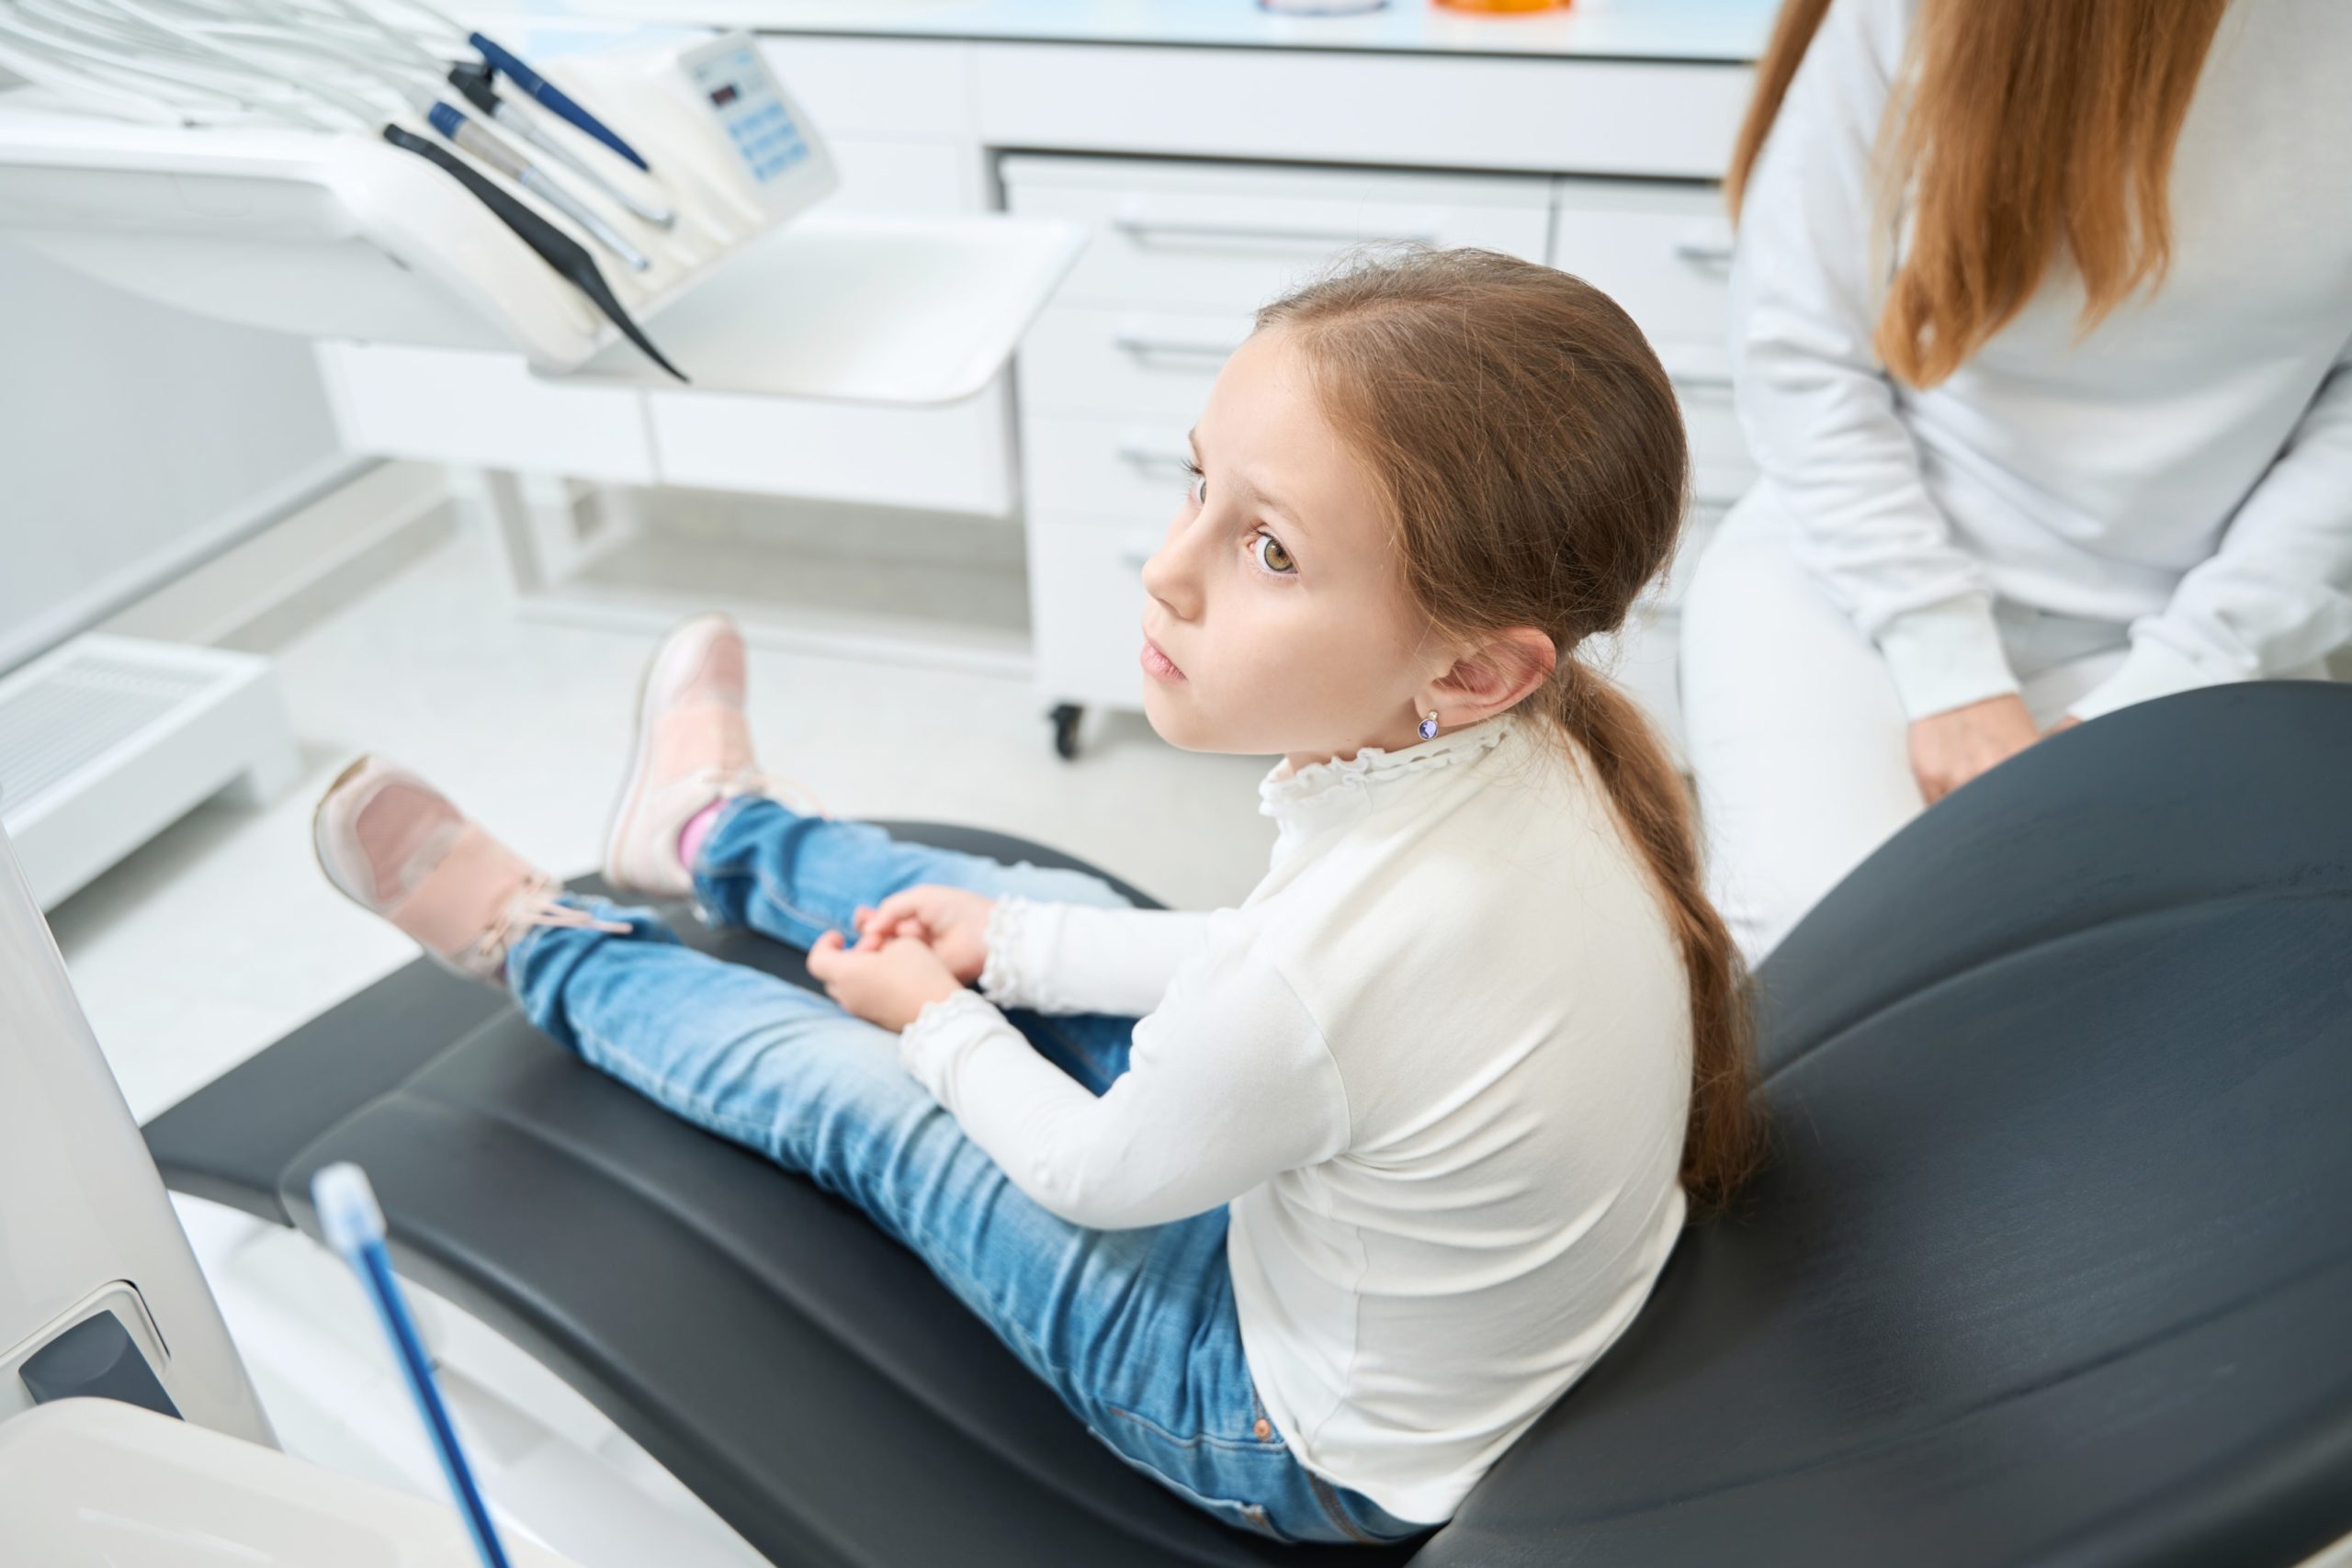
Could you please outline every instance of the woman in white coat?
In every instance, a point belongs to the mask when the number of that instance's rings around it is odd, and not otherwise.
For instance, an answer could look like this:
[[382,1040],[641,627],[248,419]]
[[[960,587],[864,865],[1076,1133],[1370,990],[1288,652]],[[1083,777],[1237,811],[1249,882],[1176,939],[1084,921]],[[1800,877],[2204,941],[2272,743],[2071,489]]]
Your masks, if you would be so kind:
[[1830,886],[1915,814],[2052,729],[2156,696],[2215,682],[2323,672],[2326,652],[2352,637],[2352,7],[2338,0],[1789,0],[1767,53],[1728,186],[1737,220],[1731,333],[1738,412],[1762,475],[1700,560],[1685,606],[1682,675],[1689,749],[1709,830],[1714,897],[1751,960],[1762,956]]

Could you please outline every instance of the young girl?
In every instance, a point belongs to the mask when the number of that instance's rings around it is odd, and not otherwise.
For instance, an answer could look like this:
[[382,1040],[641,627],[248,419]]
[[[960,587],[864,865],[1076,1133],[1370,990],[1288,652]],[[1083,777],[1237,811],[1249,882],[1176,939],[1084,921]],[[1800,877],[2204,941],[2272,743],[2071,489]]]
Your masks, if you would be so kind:
[[315,835],[328,876],[452,965],[505,986],[554,1039],[668,1107],[843,1194],[918,1254],[1120,1456],[1224,1521],[1285,1540],[1382,1541],[1444,1522],[1496,1458],[1604,1352],[1642,1306],[1694,1201],[1724,1198],[1758,1157],[1734,953],[1702,893],[1681,785],[1633,706],[1572,654],[1613,627],[1671,551],[1684,508],[1685,446],[1673,390],[1635,326],[1607,297],[1568,276],[1485,252],[1413,252],[1362,264],[1271,305],[1221,374],[1193,436],[1196,474],[1144,577],[1143,692],[1155,729],[1186,750],[1284,754],[1259,788],[1278,831],[1271,873],[1237,909],[1141,912],[1093,877],[894,842],[873,826],[798,812],[765,793],[742,714],[743,648],[723,617],[689,621],[656,654],[640,703],[638,756],[608,844],[607,880],[799,946],[831,1000],[683,947],[650,911],[568,897],[410,773],[364,759],[322,801]]

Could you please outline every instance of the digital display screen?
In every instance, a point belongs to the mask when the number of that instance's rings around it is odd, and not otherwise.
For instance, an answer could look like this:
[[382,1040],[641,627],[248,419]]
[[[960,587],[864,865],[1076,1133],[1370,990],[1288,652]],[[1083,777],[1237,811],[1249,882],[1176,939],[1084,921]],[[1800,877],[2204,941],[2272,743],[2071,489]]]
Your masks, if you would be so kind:
[[739,90],[736,85],[730,82],[723,85],[708,94],[715,107],[724,107],[736,100],[740,96]]

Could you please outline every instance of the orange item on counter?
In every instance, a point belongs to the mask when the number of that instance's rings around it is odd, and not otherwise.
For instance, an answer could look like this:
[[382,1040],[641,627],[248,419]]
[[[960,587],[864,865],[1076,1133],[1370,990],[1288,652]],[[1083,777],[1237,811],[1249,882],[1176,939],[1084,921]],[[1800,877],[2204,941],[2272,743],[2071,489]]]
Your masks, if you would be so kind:
[[1432,0],[1439,7],[1475,12],[1527,12],[1566,7],[1570,0]]

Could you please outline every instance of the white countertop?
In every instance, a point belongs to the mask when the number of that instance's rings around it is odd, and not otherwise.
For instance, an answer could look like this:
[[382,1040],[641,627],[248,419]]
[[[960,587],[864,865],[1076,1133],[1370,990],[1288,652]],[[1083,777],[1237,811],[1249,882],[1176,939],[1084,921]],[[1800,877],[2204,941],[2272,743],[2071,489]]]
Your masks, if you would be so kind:
[[741,28],[757,31],[955,39],[1317,50],[1747,62],[1759,54],[1778,7],[1776,0],[1577,0],[1566,9],[1543,13],[1479,15],[1441,9],[1430,0],[1394,0],[1382,11],[1350,17],[1277,16],[1260,10],[1254,0],[544,0],[534,11]]

